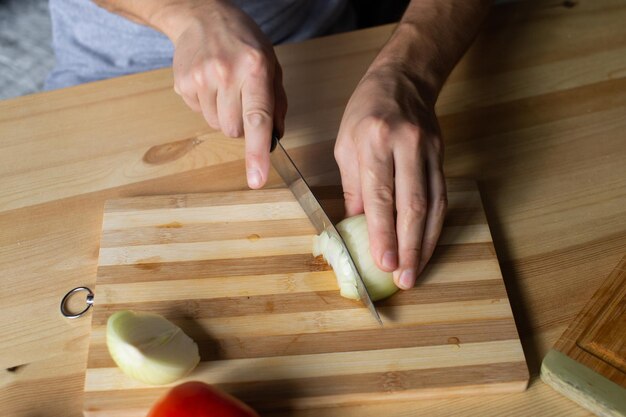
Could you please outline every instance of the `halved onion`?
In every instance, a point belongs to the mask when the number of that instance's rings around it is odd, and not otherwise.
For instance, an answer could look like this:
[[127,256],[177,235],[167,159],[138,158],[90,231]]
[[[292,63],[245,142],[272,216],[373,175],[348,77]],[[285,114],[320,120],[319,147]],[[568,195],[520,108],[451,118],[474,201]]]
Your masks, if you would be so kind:
[[[393,281],[392,273],[383,271],[378,268],[370,252],[369,238],[365,214],[362,214],[344,219],[336,226],[348,249],[373,301],[384,299],[395,293],[398,289]],[[314,238],[313,249],[313,256],[322,255],[334,270],[340,290],[340,295],[346,298],[358,300],[359,296],[356,285],[356,279],[349,265],[348,255],[338,241],[326,232],[322,233]]]
[[106,340],[108,349],[114,361],[124,373],[136,380],[152,385],[159,385],[171,383],[183,377],[196,367],[200,359],[197,344],[177,326],[163,317],[157,314],[124,310],[117,312],[110,316],[107,322]]

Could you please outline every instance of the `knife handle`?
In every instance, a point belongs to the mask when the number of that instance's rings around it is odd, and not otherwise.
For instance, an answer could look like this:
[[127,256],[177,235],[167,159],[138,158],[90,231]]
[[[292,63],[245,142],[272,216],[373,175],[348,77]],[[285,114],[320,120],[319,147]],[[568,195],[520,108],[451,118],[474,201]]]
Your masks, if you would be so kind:
[[273,152],[277,145],[279,140],[279,136],[278,131],[274,130],[273,129],[272,134],[270,148],[270,153]]

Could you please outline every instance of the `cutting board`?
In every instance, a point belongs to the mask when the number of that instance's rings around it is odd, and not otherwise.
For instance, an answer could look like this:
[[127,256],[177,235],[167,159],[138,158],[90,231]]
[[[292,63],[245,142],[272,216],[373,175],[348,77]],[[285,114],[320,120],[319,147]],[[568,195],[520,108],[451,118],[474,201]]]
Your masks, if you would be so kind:
[[[377,304],[384,326],[380,327],[360,303],[340,297],[334,274],[324,261],[311,255],[314,228],[288,189],[131,198],[107,202],[105,207],[85,386],[84,409],[87,416],[144,416],[148,408],[168,387],[150,387],[126,377],[114,364],[105,347],[106,319],[121,308],[159,313],[174,321],[200,345],[201,363],[187,379],[202,380],[218,386],[260,409],[325,406],[341,404],[522,391],[527,385],[529,375],[477,187],[473,182],[454,180],[449,182],[449,209],[441,239],[430,264],[414,289],[400,292]],[[341,188],[330,187],[314,190],[335,221],[343,215]]]
[[542,362],[541,379],[559,392],[600,416],[626,416],[626,255],[621,261],[549,352]]

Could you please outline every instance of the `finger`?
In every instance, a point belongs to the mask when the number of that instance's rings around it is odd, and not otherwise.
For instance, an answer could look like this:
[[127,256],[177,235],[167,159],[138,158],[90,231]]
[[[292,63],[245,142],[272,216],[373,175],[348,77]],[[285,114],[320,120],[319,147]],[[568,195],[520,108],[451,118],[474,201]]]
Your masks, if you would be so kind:
[[421,257],[419,264],[418,275],[422,272],[433,254],[442,229],[447,208],[447,195],[445,179],[441,159],[437,156],[428,157],[427,167],[428,177],[428,214],[426,219],[425,230],[423,235]]
[[193,111],[198,113],[202,111],[202,109],[198,98],[197,95],[181,95],[181,97],[187,106]]
[[394,224],[393,209],[394,205],[393,158],[392,152],[381,146],[374,145],[361,147],[359,155],[359,165],[363,203],[368,227],[371,253],[379,268],[391,272],[397,268],[397,242]]
[[285,126],[285,119],[288,107],[287,96],[283,85],[282,74],[282,70],[279,64],[277,64],[276,73],[274,80],[274,92],[275,96],[274,117],[274,127],[278,132],[280,137],[284,136]]
[[340,171],[343,193],[345,204],[345,217],[351,217],[363,213],[364,211],[361,187],[361,181],[359,171],[359,163],[356,154],[353,150],[354,146],[349,146],[344,144],[353,145],[352,139],[344,136],[341,127],[340,129],[334,151],[334,155]]
[[217,95],[217,115],[221,129],[225,135],[234,138],[242,136],[243,132],[241,93],[239,89],[229,86],[218,88]]
[[174,89],[175,93],[179,95],[183,100],[187,106],[196,112],[201,112],[201,107],[197,93],[197,89],[192,81],[189,76],[179,75],[183,70],[175,70],[175,76]]
[[198,98],[202,113],[205,120],[213,129],[219,130],[221,127],[218,119],[216,99],[216,90],[203,87],[198,92]]
[[273,124],[274,100],[274,91],[273,80],[266,71],[259,71],[255,77],[251,77],[243,84],[242,91],[243,122],[245,138],[246,165],[248,185],[254,189],[262,187],[266,182],[269,171],[269,153]]
[[397,286],[402,289],[408,289],[414,286],[422,250],[422,242],[427,214],[428,193],[425,166],[422,156],[417,149],[408,149],[398,148],[395,154],[396,172],[396,199],[397,217],[396,230],[398,238],[399,256],[399,267],[394,273],[394,280]]

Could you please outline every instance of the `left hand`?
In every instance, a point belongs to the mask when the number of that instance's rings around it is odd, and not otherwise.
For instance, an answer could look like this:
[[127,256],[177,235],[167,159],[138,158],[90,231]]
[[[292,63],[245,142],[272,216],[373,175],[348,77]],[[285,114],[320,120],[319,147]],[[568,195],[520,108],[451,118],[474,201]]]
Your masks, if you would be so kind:
[[[335,157],[340,169],[345,200],[347,217],[365,212],[370,236],[370,250],[380,269],[393,273],[395,284],[402,289],[411,288],[433,253],[441,231],[447,205],[446,187],[443,171],[443,143],[434,109],[435,95],[426,83],[414,76],[400,64],[391,62],[371,68],[358,85],[347,106],[342,119],[335,147]],[[398,217],[394,219],[394,206]]]

